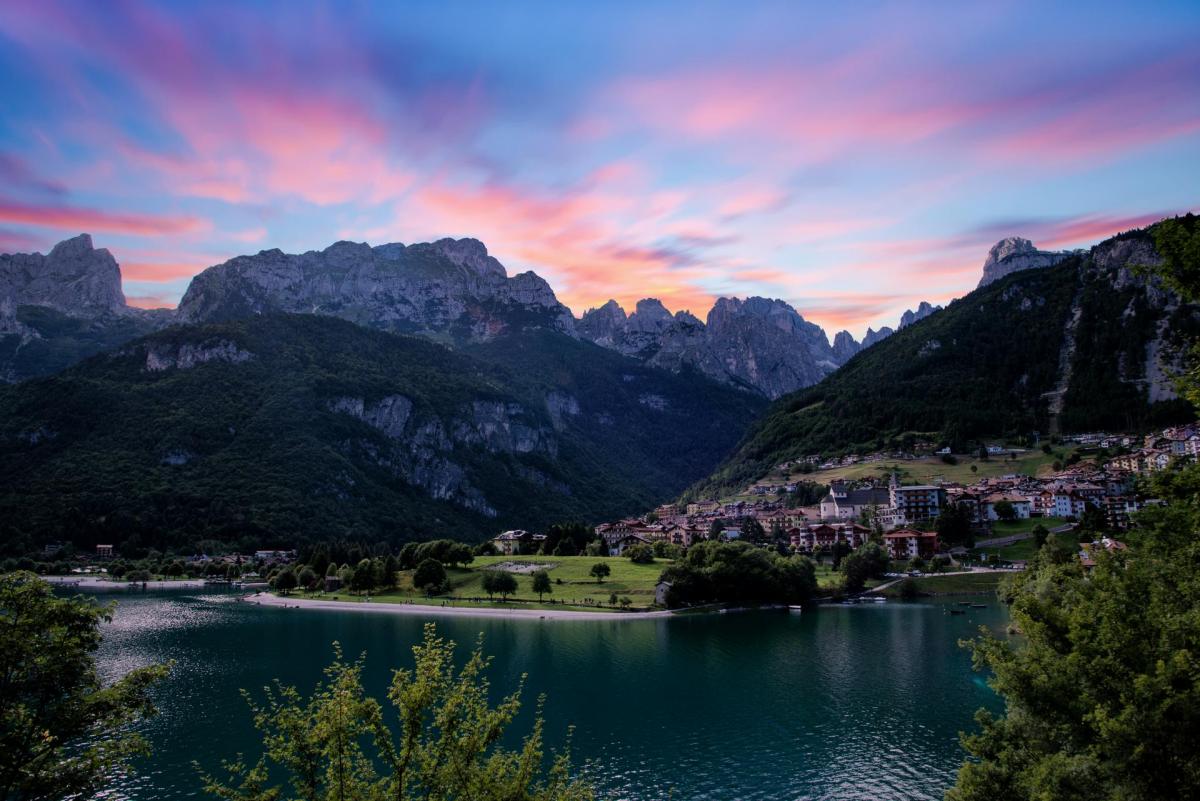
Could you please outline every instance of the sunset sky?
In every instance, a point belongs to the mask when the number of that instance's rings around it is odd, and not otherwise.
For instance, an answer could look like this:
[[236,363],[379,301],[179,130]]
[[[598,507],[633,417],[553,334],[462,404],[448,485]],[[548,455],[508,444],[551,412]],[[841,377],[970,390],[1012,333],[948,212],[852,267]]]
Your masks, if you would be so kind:
[[511,273],[533,268],[577,314],[612,297],[628,307],[645,295],[702,315],[719,295],[781,297],[830,331],[890,324],[921,299],[942,303],[975,287],[988,246],[1003,236],[1023,235],[1051,249],[1089,245],[1108,234],[1200,206],[1200,2],[927,4],[687,2],[171,3],[3,0],[0,11],[0,251],[45,250],[58,240],[87,230],[121,262],[131,303],[173,306],[193,274],[235,255],[275,247],[291,252],[322,248],[336,240],[414,242],[447,236],[480,238]]

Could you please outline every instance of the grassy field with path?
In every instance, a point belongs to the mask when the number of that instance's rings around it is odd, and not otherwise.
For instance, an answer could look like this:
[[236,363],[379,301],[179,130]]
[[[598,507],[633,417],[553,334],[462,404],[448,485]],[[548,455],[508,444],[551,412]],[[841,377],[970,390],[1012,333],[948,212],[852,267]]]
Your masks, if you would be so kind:
[[[416,603],[437,605],[542,608],[610,609],[609,600],[612,594],[631,599],[631,608],[644,609],[653,605],[655,587],[662,572],[673,563],[669,560],[657,559],[651,564],[635,564],[625,557],[490,556],[476,558],[469,566],[446,569],[451,588],[445,595],[430,597],[412,586],[412,571],[400,571],[398,588],[392,591],[369,594],[373,602]],[[490,601],[482,587],[483,570],[498,569],[502,564],[512,567],[519,589],[503,603],[498,595]],[[552,583],[552,591],[541,598],[532,590],[531,569],[547,569]],[[363,600],[363,596],[342,591],[327,593],[306,593],[303,597],[354,601]],[[602,562],[609,566],[611,573],[601,583],[589,574],[592,566]],[[836,576],[828,565],[817,565],[817,579],[820,584],[829,584]]]

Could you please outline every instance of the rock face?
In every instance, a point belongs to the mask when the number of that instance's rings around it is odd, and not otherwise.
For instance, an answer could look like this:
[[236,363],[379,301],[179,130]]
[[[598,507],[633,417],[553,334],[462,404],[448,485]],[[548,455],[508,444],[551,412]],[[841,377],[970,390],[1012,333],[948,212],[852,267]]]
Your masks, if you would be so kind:
[[587,310],[577,325],[578,334],[592,342],[642,360],[651,365],[678,372],[688,366],[718,380],[754,390],[772,399],[820,380],[844,361],[830,345],[823,329],[804,320],[791,306],[780,300],[753,297],[747,299],[719,298],[704,322],[684,310],[672,315],[657,298],[639,300],[635,312],[627,316],[618,304],[611,300],[597,309]]
[[513,327],[545,327],[573,335],[575,321],[545,281],[530,271],[509,278],[503,266],[475,239],[446,240],[410,245],[395,243],[372,247],[364,243],[338,242],[324,250],[288,255],[276,249],[236,258],[206,270],[194,278],[178,307],[178,319],[184,323],[226,320],[272,312],[314,313],[335,316],[372,327],[405,333],[448,335],[459,341],[483,341]]
[[898,329],[902,329],[919,321],[940,310],[942,306],[935,306],[923,300],[916,310],[906,310],[901,317]]
[[90,235],[82,234],[57,244],[48,254],[0,254],[0,381],[13,382],[53,373],[87,357],[168,325],[173,313],[167,310],[143,310],[127,306],[121,287],[121,270],[107,249],[94,249]]
[[447,419],[433,414],[414,414],[414,402],[399,394],[386,396],[374,402],[352,396],[336,397],[327,403],[328,410],[359,420],[383,434],[395,446],[384,453],[364,442],[356,444],[378,464],[398,474],[408,483],[425,491],[433,499],[449,501],[491,519],[497,516],[497,510],[480,489],[472,484],[468,468],[454,460],[457,447],[474,448],[490,455],[515,455],[534,454],[553,459],[557,456],[558,444],[552,433],[538,423],[536,416],[517,402],[475,401],[459,409]]
[[983,266],[983,274],[977,288],[985,286],[1009,274],[1023,270],[1048,267],[1058,263],[1072,254],[1068,251],[1039,251],[1030,240],[1018,237],[1009,237],[999,241],[991,248]]
[[88,233],[58,243],[46,256],[39,253],[0,255],[0,301],[16,306],[43,306],[71,316],[88,317],[125,314],[128,310],[121,287],[121,273],[116,261],[107,249],[95,249]]

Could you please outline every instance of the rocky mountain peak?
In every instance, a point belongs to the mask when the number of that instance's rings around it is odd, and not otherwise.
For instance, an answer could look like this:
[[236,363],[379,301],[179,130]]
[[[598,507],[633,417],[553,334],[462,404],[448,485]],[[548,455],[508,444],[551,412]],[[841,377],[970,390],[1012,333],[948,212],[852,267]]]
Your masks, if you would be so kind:
[[834,356],[839,362],[843,363],[856,354],[861,347],[850,332],[846,330],[838,331],[834,338],[832,348]]
[[206,270],[194,278],[179,305],[178,317],[185,322],[224,320],[271,312],[314,313],[342,317],[367,326],[408,333],[450,334],[458,340],[486,340],[514,327],[546,327],[574,335],[574,319],[546,282],[531,271],[510,277],[499,261],[489,255],[483,243],[473,239],[444,239],[431,243],[371,245],[340,241],[323,250],[290,255],[276,250],[236,258]]
[[493,276],[501,278],[507,277],[506,270],[498,260],[489,255],[485,245],[477,239],[469,238],[456,239],[444,238],[432,243],[432,247],[440,253],[452,263],[468,268],[482,276]]
[[984,286],[1014,272],[1051,266],[1070,256],[1071,252],[1063,251],[1054,252],[1038,250],[1030,240],[1019,237],[1006,237],[992,246],[984,263],[982,276],[977,288]]
[[919,321],[940,310],[943,307],[933,305],[925,301],[921,301],[916,310],[906,310],[902,315],[898,328],[902,329]]
[[127,313],[127,308],[121,285],[120,268],[108,249],[95,249],[90,235],[85,233],[58,243],[46,256],[40,253],[0,255],[0,297],[15,306],[28,305],[48,307],[69,315],[89,317]]

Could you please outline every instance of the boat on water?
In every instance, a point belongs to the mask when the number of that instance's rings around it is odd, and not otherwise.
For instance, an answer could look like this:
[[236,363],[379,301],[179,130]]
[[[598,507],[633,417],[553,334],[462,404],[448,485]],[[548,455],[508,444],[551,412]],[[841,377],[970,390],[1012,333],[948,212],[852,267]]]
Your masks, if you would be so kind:
[[961,606],[966,607],[972,606],[972,602],[968,601],[963,601],[965,602],[957,602],[957,605]]
[[948,613],[953,616],[962,615],[966,615],[966,610],[960,609],[947,609]]
[[987,604],[977,604],[973,603],[972,605],[971,603],[971,608],[982,609],[987,608]]
[[790,605],[787,607],[789,614],[801,614],[803,610],[802,606],[796,605]]

